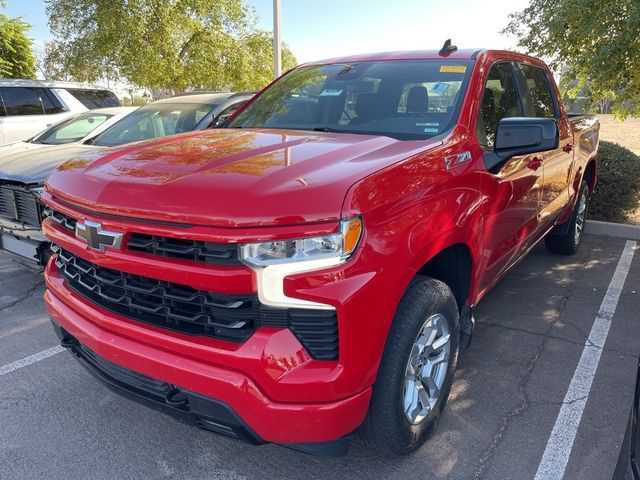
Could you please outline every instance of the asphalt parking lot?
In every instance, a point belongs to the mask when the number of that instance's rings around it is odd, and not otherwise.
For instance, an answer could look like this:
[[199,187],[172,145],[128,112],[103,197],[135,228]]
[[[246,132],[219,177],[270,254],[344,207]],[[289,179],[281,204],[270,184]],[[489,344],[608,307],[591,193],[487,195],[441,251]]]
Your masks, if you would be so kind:
[[[93,379],[67,352],[60,352],[42,303],[43,284],[40,274],[0,255],[0,478],[94,478],[285,479],[380,478],[527,479],[562,467],[566,478],[610,479],[616,466],[633,399],[640,347],[640,248],[633,254],[634,243],[619,239],[587,235],[579,253],[571,257],[554,256],[540,246],[505,278],[481,303],[476,312],[477,327],[473,344],[463,354],[448,407],[433,439],[419,453],[399,461],[382,458],[355,442],[346,458],[320,459],[272,445],[253,447],[183,425],[169,417],[116,396]],[[619,266],[625,259],[632,260],[620,291]],[[605,301],[612,293],[620,297],[612,312]],[[566,441],[574,439],[573,448],[566,451]],[[610,327],[604,334],[597,324]],[[568,461],[560,466],[563,452]],[[596,375],[588,377],[590,366]]]

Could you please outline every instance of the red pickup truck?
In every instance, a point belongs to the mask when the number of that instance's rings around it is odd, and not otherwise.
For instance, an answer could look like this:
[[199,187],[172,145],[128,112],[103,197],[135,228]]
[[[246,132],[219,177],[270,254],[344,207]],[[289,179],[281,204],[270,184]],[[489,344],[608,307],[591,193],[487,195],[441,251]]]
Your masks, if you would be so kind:
[[446,45],[442,50],[364,55],[306,64],[283,75],[233,116],[225,129],[185,134],[119,148],[65,163],[49,178],[41,198],[47,207],[42,228],[56,250],[47,267],[45,301],[58,336],[84,366],[113,389],[202,428],[255,443],[272,442],[324,456],[345,452],[352,432],[358,430],[374,448],[398,456],[419,448],[435,427],[450,392],[460,347],[470,341],[474,307],[487,291],[543,238],[551,251],[569,255],[578,248],[597,171],[598,123],[593,117],[568,117],[551,73],[541,61],[509,51],[459,50]]

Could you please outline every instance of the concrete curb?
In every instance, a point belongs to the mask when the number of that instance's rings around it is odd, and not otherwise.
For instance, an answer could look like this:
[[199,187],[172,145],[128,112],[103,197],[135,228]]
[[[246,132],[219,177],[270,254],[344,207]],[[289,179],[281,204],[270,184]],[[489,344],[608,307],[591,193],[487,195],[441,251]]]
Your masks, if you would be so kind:
[[585,233],[593,235],[596,235],[621,238],[632,240],[640,240],[640,226],[599,221],[587,220],[585,228]]

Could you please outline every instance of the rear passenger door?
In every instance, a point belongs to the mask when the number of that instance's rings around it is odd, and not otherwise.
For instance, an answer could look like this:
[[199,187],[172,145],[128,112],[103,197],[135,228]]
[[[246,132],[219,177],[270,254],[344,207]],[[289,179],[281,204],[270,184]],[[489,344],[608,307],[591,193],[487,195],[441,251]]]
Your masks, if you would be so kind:
[[1,119],[4,144],[25,140],[54,124],[61,120],[66,114],[60,114],[63,110],[61,106],[45,89],[21,87],[0,87],[0,96],[3,115]]
[[537,156],[542,160],[543,180],[540,202],[539,222],[542,229],[550,228],[555,221],[569,203],[569,182],[573,156],[573,134],[566,115],[562,115],[555,93],[552,89],[548,71],[537,66],[521,63],[518,66],[518,75],[523,98],[523,106],[527,117],[552,118],[557,119],[560,139],[559,146],[556,150],[541,153]]

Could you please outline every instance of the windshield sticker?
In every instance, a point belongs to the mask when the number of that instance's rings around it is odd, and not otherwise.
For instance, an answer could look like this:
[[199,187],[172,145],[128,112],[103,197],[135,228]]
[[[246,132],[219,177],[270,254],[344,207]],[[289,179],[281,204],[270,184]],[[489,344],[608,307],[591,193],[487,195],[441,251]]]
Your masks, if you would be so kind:
[[435,123],[427,122],[425,123],[416,123],[416,126],[421,127],[419,126],[426,127],[439,127],[439,123]]
[[439,131],[439,129],[437,128],[429,127],[425,127],[423,131],[425,132],[423,133],[438,133]]
[[441,95],[445,93],[449,87],[449,84],[444,82],[437,82],[432,89],[432,93],[436,94],[437,95]]
[[324,89],[320,94],[320,96],[339,96],[342,94],[343,90],[341,89]]
[[459,73],[463,74],[467,72],[467,67],[463,65],[441,65],[440,69],[440,73]]

